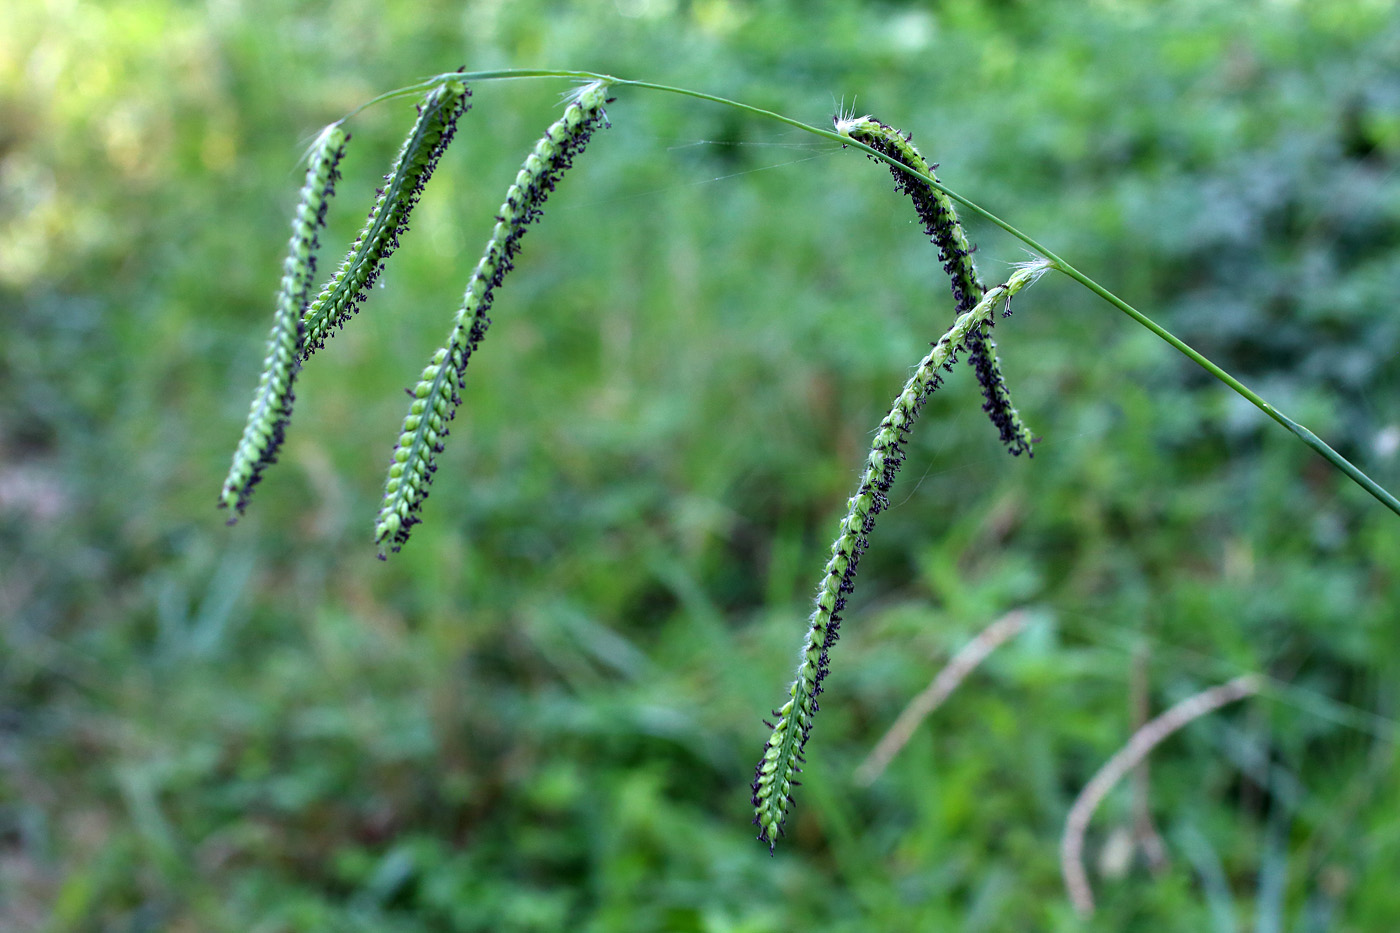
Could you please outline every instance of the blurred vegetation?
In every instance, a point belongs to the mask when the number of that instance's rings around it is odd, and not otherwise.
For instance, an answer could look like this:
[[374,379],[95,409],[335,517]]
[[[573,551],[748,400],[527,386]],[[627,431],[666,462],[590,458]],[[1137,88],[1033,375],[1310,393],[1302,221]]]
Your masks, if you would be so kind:
[[[1025,294],[997,333],[1018,407],[1043,441],[1031,462],[1002,453],[965,368],[930,403],[863,568],[811,745],[805,786],[775,858],[752,839],[747,783],[802,634],[808,600],[870,435],[912,365],[949,322],[947,289],[931,248],[882,167],[818,141],[693,101],[629,91],[555,197],[500,296],[424,518],[404,553],[381,565],[368,538],[403,394],[442,337],[506,183],[558,106],[561,82],[485,83],[367,309],[303,373],[287,448],[236,528],[212,508],[255,381],[304,145],[319,127],[380,92],[456,66],[584,68],[703,89],[819,122],[843,99],[911,132],[949,184],[1042,239],[1315,429],[1390,489],[1399,487],[1400,17],[1393,2],[831,2],[693,0],[251,3],[39,0],[7,11],[0,61],[0,929],[49,931],[582,930],[744,931],[929,929],[1376,930],[1400,926],[1400,782],[1396,775],[1400,529],[1395,518],[1274,425],[1084,290],[1051,278]],[[1055,851],[1073,795],[1132,732],[1135,675],[1156,709],[1247,670],[1274,678],[1267,695],[1194,724],[1153,754],[1149,805],[1172,858],[1164,874],[1110,854],[1134,816],[1126,787],[1113,794],[1090,828],[1098,916],[1081,925],[1064,899]],[[968,680],[869,789],[851,774],[902,708],[969,637],[1017,606],[1035,622]],[[412,112],[402,101],[358,116],[321,268],[351,239]],[[971,223],[987,281],[1025,254],[1002,234]]]

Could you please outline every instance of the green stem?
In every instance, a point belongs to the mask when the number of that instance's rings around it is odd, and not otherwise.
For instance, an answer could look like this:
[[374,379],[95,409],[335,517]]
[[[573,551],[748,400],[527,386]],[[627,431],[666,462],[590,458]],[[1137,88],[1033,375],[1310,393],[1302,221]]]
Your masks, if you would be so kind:
[[810,125],[778,113],[702,92],[650,82],[621,79],[609,75],[580,71],[506,69],[491,71],[449,73],[432,77],[416,85],[389,92],[363,105],[359,110],[383,100],[420,93],[433,84],[448,80],[473,81],[516,78],[567,78],[604,81],[613,86],[643,88],[686,96],[726,106],[781,123],[860,151],[914,176],[1014,237],[1054,263],[1056,268],[1141,324],[1282,426],[1396,514],[1400,516],[1400,501],[1311,431],[1282,413],[1234,377],[1163,327],[1092,279],[1048,248],[991,212],[949,188],[931,176],[914,170],[872,147],[828,129]]

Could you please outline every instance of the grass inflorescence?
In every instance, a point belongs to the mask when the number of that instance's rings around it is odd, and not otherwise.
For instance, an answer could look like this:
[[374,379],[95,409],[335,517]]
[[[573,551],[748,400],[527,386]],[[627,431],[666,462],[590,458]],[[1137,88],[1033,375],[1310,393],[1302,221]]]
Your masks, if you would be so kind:
[[324,129],[312,150],[308,169],[293,218],[291,235],[262,374],[256,390],[244,432],[234,453],[232,465],[220,493],[219,506],[232,509],[230,524],[242,513],[265,468],[274,462],[292,412],[294,380],[300,365],[300,356],[305,338],[302,318],[315,276],[318,231],[323,225],[349,135],[337,123]]
[[437,164],[455,134],[456,122],[469,106],[470,90],[461,81],[448,81],[431,89],[418,107],[418,117],[408,135],[364,225],[340,267],[322,289],[305,313],[305,339],[302,346],[302,358],[309,358],[355,312],[383,270],[385,262],[398,246],[400,237],[408,228],[409,217]]
[[374,531],[382,559],[386,548],[396,552],[407,541],[436,469],[436,459],[457,406],[467,364],[492,322],[488,315],[496,289],[512,269],[527,227],[541,216],[546,199],[600,124],[606,123],[607,84],[596,81],[578,90],[561,118],[550,126],[524,161],[501,206],[491,236],[467,286],[446,343],[436,353],[410,394],[413,398],[391,461],[383,500]]
[[[947,195],[908,172],[904,168],[935,178],[936,165],[929,164],[912,142],[912,134],[903,133],[867,115],[859,118],[838,115],[833,121],[839,134],[865,143],[899,164],[888,164],[898,191],[909,196],[926,232],[939,251],[944,270],[948,274],[957,313],[962,314],[974,306],[986,291],[978,275],[973,257],[976,248],[969,243],[952,201]],[[975,371],[984,396],[983,409],[998,429],[1001,441],[1013,455],[1033,456],[1032,445],[1034,441],[1015,408],[999,364],[996,347],[990,333],[978,333],[969,337],[968,358]]]
[[[944,185],[908,136],[870,117],[837,116],[834,129],[811,126],[782,115],[696,91],[584,72],[538,71],[448,73],[376,98],[375,102],[421,96],[417,117],[367,220],[345,260],[308,305],[316,241],[347,137],[337,122],[318,139],[298,206],[264,370],[219,503],[241,513],[264,468],[273,462],[291,411],[292,386],[299,364],[357,309],[406,229],[409,217],[469,102],[468,80],[547,77],[584,79],[564,111],[533,147],[507,192],[482,255],[470,277],[447,338],[420,374],[391,461],[373,534],[381,557],[402,547],[417,521],[457,406],[466,366],[487,332],[495,291],[513,267],[526,229],[542,215],[544,202],[599,126],[608,125],[604,107],[617,87],[648,88],[729,106],[855,148],[890,167],[898,191],[908,195],[938,253],[952,288],[954,321],[912,373],[877,431],[855,493],[849,499],[821,579],[787,700],[778,710],[750,789],[759,838],[771,847],[783,830],[844,611],[878,514],[889,507],[888,494],[905,455],[904,446],[926,400],[962,353],[971,361],[983,392],[985,410],[1012,454],[1031,454],[1033,439],[1011,401],[990,334],[999,304],[1008,315],[1011,297],[1052,268],[1066,274],[1153,332],[1276,421],[1399,515],[1400,502],[1307,429],[1283,415],[1228,373],[1026,234]],[[1018,265],[1005,283],[987,290],[980,279],[954,202],[1018,238],[1045,258]]]
[[812,726],[830,661],[830,651],[837,640],[847,597],[852,593],[859,560],[867,548],[877,515],[889,507],[888,493],[905,456],[903,447],[926,399],[942,384],[944,374],[951,370],[960,352],[966,352],[992,322],[998,305],[1008,306],[1010,298],[1054,266],[1044,260],[1020,265],[1006,283],[987,291],[975,305],[962,313],[917,366],[877,430],[859,485],[848,503],[820,583],[795,677],[783,706],[774,711],[775,721],[768,724],[772,730],[751,785],[755,824],[759,826],[759,839],[773,846],[781,833]]

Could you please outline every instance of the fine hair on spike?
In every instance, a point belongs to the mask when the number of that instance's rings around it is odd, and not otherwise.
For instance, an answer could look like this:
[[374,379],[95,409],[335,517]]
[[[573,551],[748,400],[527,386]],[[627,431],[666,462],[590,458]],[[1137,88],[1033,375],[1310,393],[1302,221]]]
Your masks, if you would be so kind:
[[315,275],[318,229],[324,225],[330,198],[339,177],[338,166],[349,137],[338,123],[326,127],[312,146],[307,173],[292,220],[292,228],[263,368],[242,437],[236,447],[230,470],[221,490],[219,505],[231,509],[230,525],[242,513],[265,468],[274,462],[292,412],[294,398],[293,383],[300,366],[300,356],[304,342],[303,314]]
[[950,369],[959,351],[967,350],[971,336],[987,323],[1004,301],[1038,279],[1052,265],[1045,260],[1018,266],[1007,282],[986,292],[974,306],[961,314],[916,368],[876,432],[856,493],[851,497],[820,582],[795,677],[783,706],[773,712],[776,717],[752,784],[753,822],[759,826],[758,839],[773,847],[785,821],[797,775],[829,668],[830,652],[838,638],[841,615],[852,592],[858,563],[868,546],[877,515],[889,507],[888,493],[904,457],[904,445],[927,397],[942,384],[942,373]]
[[399,239],[408,229],[409,217],[438,162],[455,133],[457,120],[469,107],[470,90],[461,81],[449,80],[432,88],[418,106],[417,117],[362,228],[341,265],[323,287],[306,312],[303,360],[325,345],[325,341],[355,313],[382,272],[386,261],[399,245]]
[[413,398],[390,463],[383,500],[373,533],[383,559],[388,549],[397,552],[408,538],[437,467],[436,459],[459,401],[466,367],[491,322],[488,315],[496,290],[512,267],[528,225],[542,216],[546,199],[600,124],[607,125],[604,106],[608,101],[606,83],[599,81],[582,86],[573,93],[562,117],[549,127],[525,160],[500,207],[491,236],[468,283],[446,343],[435,354],[410,394]]
[[[908,195],[930,238],[938,248],[944,269],[949,277],[958,315],[964,313],[976,304],[985,291],[972,258],[975,247],[970,246],[951,199],[944,193],[893,165],[889,165],[897,190]],[[1033,439],[1013,404],[997,358],[996,346],[990,334],[996,319],[989,319],[967,337],[968,361],[973,366],[984,397],[983,409],[999,432],[1001,441],[1013,455],[1033,456]],[[832,120],[839,134],[861,142],[915,171],[936,179],[933,168],[912,143],[912,134],[905,134],[869,116],[856,117],[852,114],[838,113]]]

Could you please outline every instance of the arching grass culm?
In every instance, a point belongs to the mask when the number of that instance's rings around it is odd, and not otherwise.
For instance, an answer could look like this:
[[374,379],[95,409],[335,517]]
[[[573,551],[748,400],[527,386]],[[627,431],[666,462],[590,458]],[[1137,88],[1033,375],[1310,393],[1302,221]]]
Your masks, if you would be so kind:
[[[829,561],[818,575],[817,595],[798,659],[797,675],[773,716],[751,787],[759,839],[772,846],[782,832],[845,606],[877,516],[889,506],[888,496],[920,409],[962,354],[972,366],[982,389],[984,410],[1011,454],[1031,454],[1034,438],[1013,404],[990,332],[999,317],[1010,315],[1012,299],[1051,270],[1068,276],[1157,335],[1285,428],[1399,516],[1400,502],[1301,424],[1281,413],[1242,383],[1044,245],[942,183],[909,136],[870,116],[837,113],[830,129],[701,92],[586,72],[541,70],[450,72],[382,95],[365,105],[416,98],[417,115],[358,238],[337,270],[310,300],[315,267],[316,230],[322,223],[347,138],[343,118],[325,129],[313,147],[297,209],[263,372],[219,504],[241,514],[264,468],[273,461],[291,415],[293,380],[299,366],[353,315],[409,225],[410,215],[468,105],[470,82],[497,79],[550,78],[580,81],[559,120],[549,126],[526,158],[509,188],[443,343],[420,374],[393,452],[373,536],[382,558],[404,546],[417,523],[464,384],[466,366],[486,336],[491,306],[530,225],[542,217],[545,201],[596,131],[608,125],[606,103],[632,89],[662,91],[736,109],[753,118],[776,121],[843,145],[889,166],[899,191],[908,196],[949,277],[951,323],[908,378],[876,433],[858,485],[838,526]],[[956,213],[958,206],[989,221],[1027,245],[1039,258],[1017,266],[1007,281],[986,287]]]

